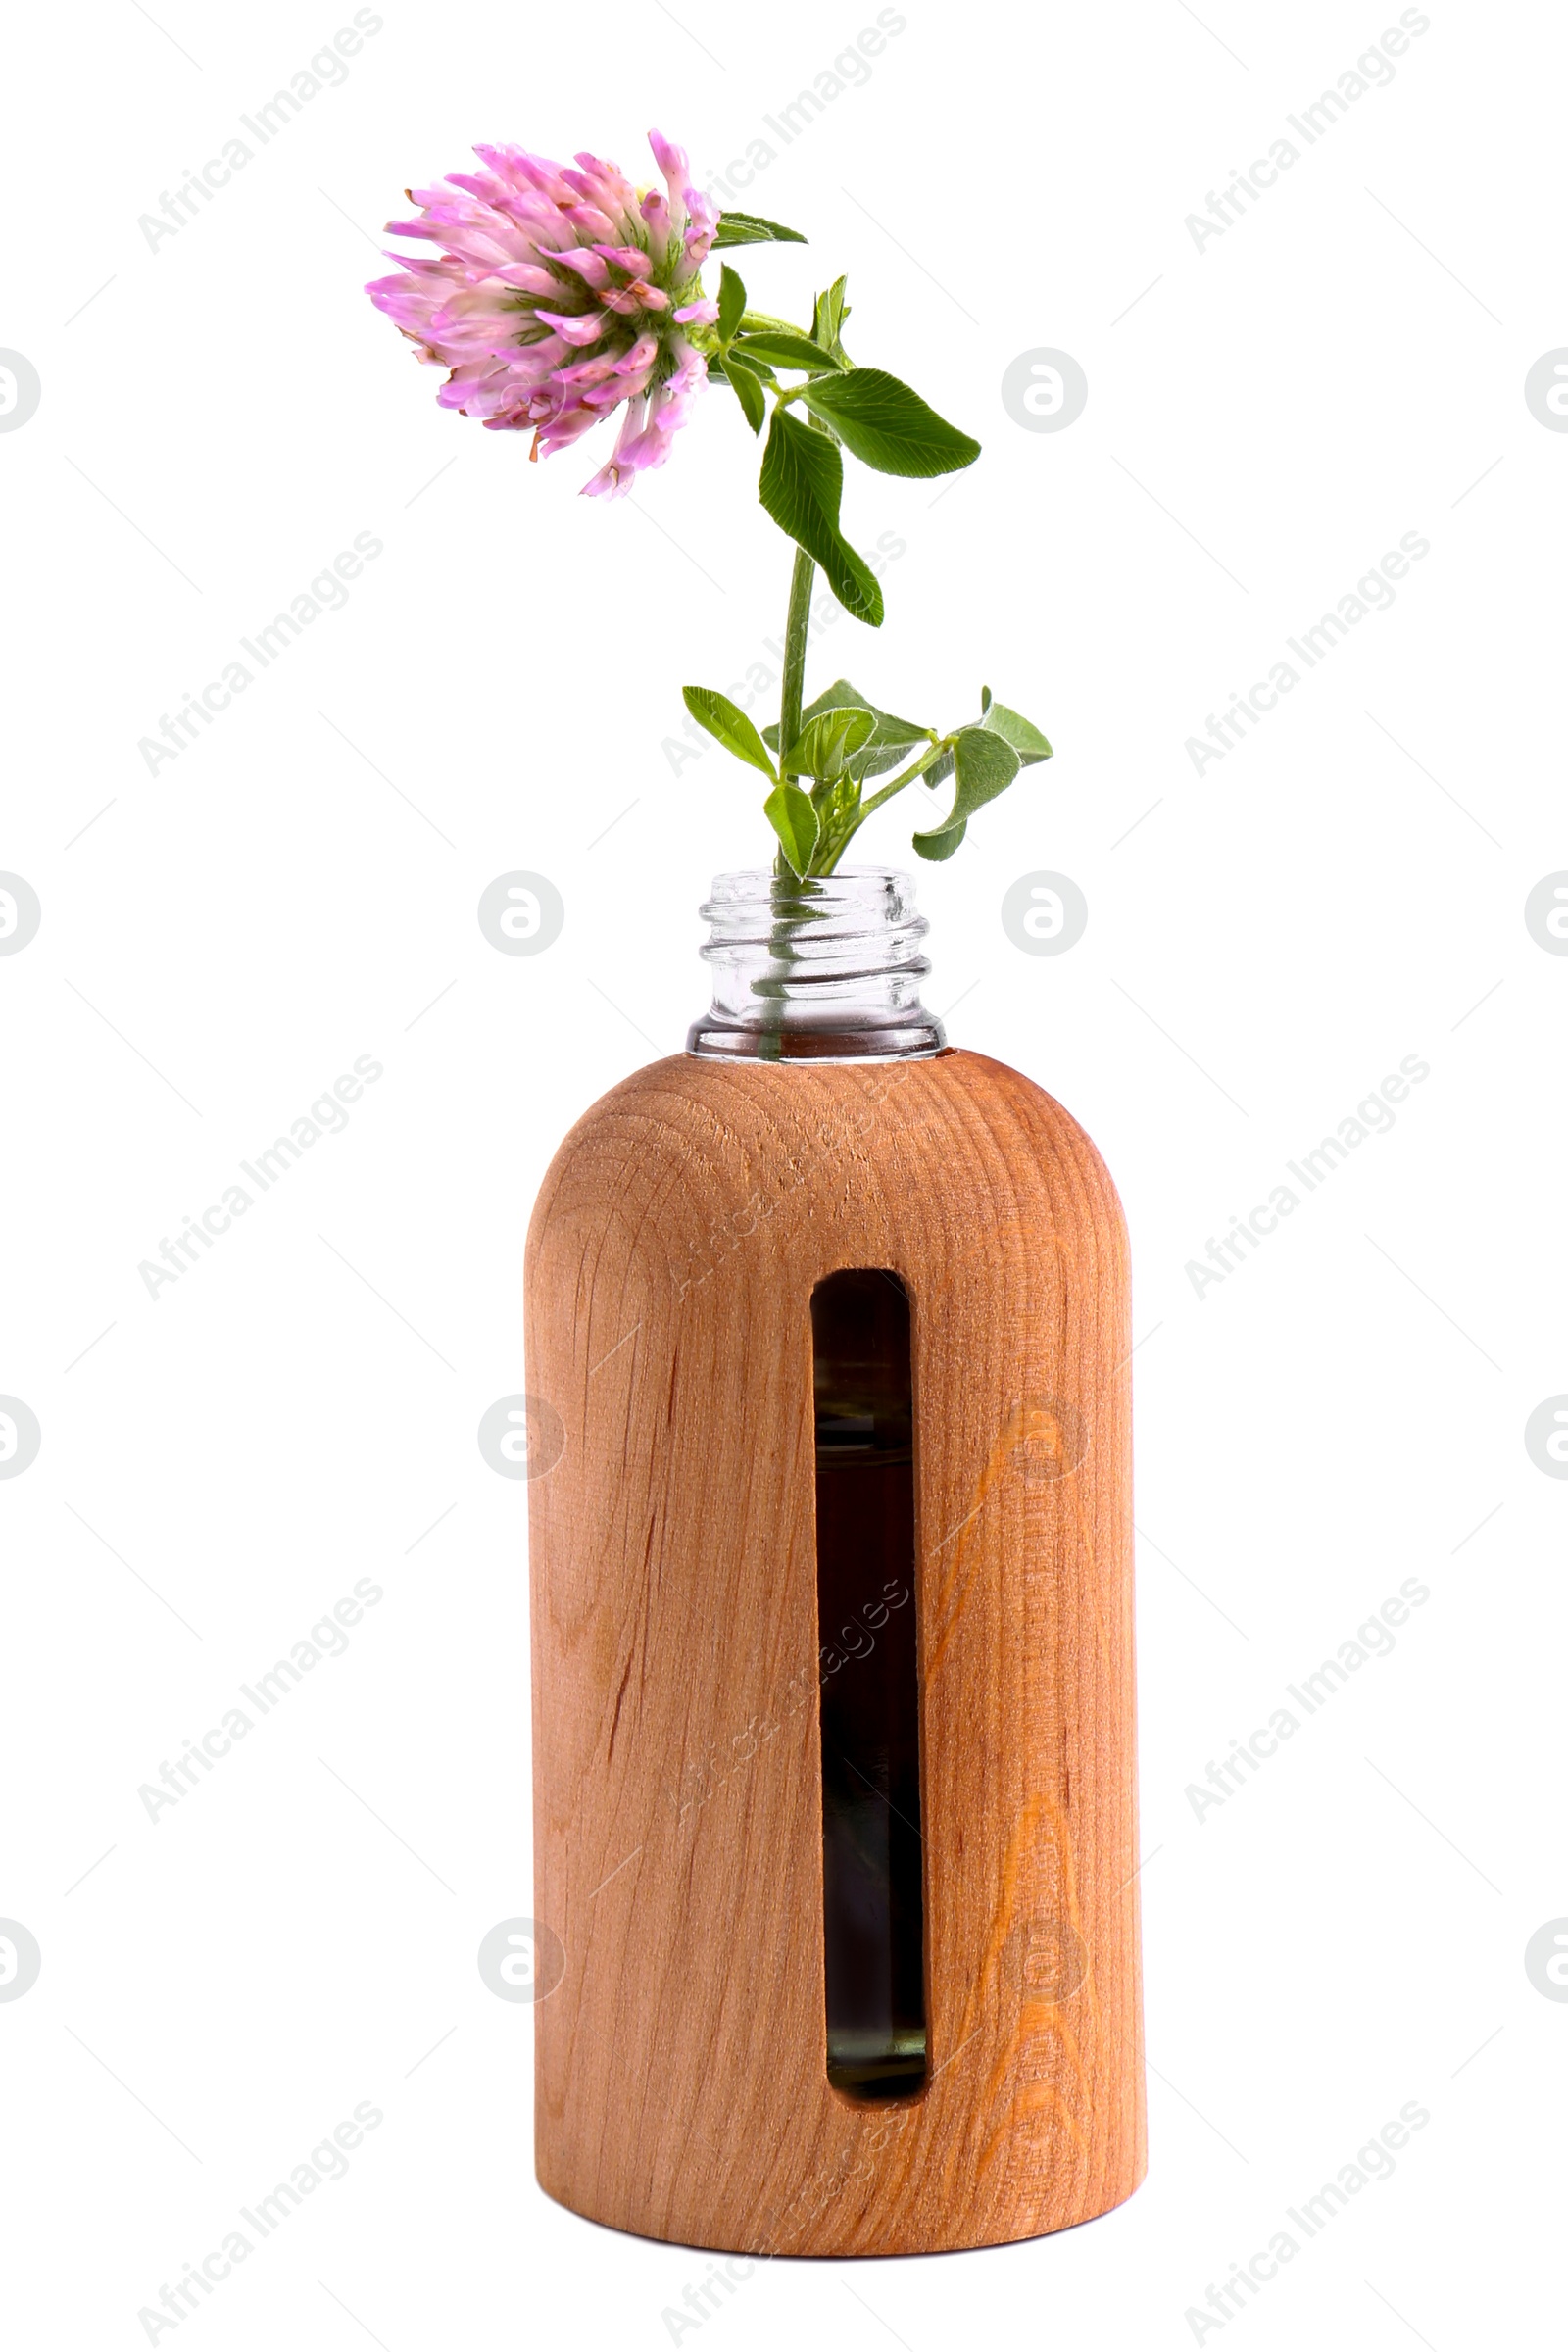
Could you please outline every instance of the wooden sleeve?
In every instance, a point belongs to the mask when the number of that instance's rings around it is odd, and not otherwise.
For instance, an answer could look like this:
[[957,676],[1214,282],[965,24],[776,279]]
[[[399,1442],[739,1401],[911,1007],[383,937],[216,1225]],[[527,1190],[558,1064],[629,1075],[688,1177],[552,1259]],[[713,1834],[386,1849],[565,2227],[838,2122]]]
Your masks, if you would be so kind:
[[[526,1285],[527,1386],[561,1416],[565,1449],[529,1490],[536,1912],[564,1945],[565,1975],[536,2010],[536,2166],[546,2191],[591,2219],[663,2239],[746,2253],[888,2255],[1015,2240],[1092,2218],[1131,2195],[1145,2170],[1135,1747],[1128,1265],[1124,1219],[1105,1166],[1072,1117],[1028,1079],[980,1055],[954,1051],[924,1061],[812,1066],[668,1058],[606,1096],[566,1138],[545,1179],[530,1230]],[[914,2099],[855,2103],[826,2081],[810,1291],[828,1271],[858,1264],[895,1270],[912,1302],[928,2082]]]

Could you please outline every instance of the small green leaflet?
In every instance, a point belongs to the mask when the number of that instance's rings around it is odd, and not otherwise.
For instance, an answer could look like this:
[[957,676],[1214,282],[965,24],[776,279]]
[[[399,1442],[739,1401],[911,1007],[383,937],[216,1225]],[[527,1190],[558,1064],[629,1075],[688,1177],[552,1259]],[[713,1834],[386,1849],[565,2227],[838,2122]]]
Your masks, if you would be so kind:
[[996,733],[1014,750],[1022,766],[1032,764],[1054,757],[1053,749],[1046,737],[1028,720],[1009,709],[990,699],[988,688],[983,693],[983,714],[980,725]]
[[913,847],[923,858],[940,862],[953,855],[963,838],[967,821],[977,809],[1005,790],[1019,772],[1020,758],[1010,745],[982,722],[959,730],[953,741],[956,785],[953,808],[944,825],[927,833],[913,835]]
[[743,343],[733,342],[725,350],[724,361],[731,373],[738,368],[750,373],[761,381],[771,384],[776,382],[773,370],[767,363],[752,352]]
[[712,249],[718,250],[765,242],[808,242],[804,235],[790,228],[760,217],[738,212],[726,212],[720,218]]
[[[848,772],[860,782],[880,776],[901,763],[908,748],[930,742],[929,731],[881,710],[847,679],[840,678],[803,710],[803,725],[826,711],[853,708],[871,711],[876,723],[873,734],[849,758]],[[763,741],[776,753],[778,746],[777,725],[763,729]]]
[[809,797],[795,784],[784,782],[763,803],[763,810],[778,837],[787,859],[798,877],[806,876],[816,843],[818,831],[817,815]]
[[804,723],[802,733],[780,763],[782,772],[789,775],[808,774],[817,779],[837,778],[846,772],[853,755],[860,750],[876,730],[876,717],[869,709],[851,705],[818,712]]
[[838,600],[853,616],[879,627],[885,612],[881,591],[867,564],[844,540],[838,521],[843,480],[842,457],[834,442],[775,407],[769,429],[759,484],[760,503],[784,531],[821,566]]
[[740,275],[725,264],[721,269],[717,325],[721,342],[727,344],[736,332],[746,309],[746,290]]
[[837,371],[841,364],[828,352],[805,336],[783,330],[763,329],[745,333],[738,348],[745,354],[794,371]]
[[[755,434],[760,434],[765,418],[766,405],[761,383],[752,369],[742,362],[736,362],[732,351],[726,356],[733,363],[724,369],[725,375],[735,392],[746,420]],[[710,375],[717,363],[710,361]]]
[[929,744],[929,731],[889,713],[878,711],[876,731],[855,761],[854,772],[863,779],[871,779],[882,775],[901,764],[911,747]]
[[966,823],[961,822],[928,834],[913,834],[912,845],[918,855],[927,861],[938,862],[951,858],[961,845],[966,831]]
[[829,290],[816,298],[813,315],[812,338],[823,349],[837,355],[844,318],[848,316],[844,298],[847,279],[842,275]]
[[855,368],[833,377],[813,379],[803,394],[808,407],[828,419],[853,455],[881,472],[909,477],[929,477],[961,469],[979,456],[980,444],[944,420],[908,387],[881,369]]
[[[820,694],[802,710],[803,723],[828,710],[852,708],[868,710],[878,716],[877,708],[869,697],[864,696],[846,679],[841,678]],[[778,750],[778,727],[773,725],[763,730],[764,740],[774,752]]]
[[714,690],[690,686],[683,688],[683,699],[692,717],[734,756],[775,781],[775,769],[752,721],[732,701]]

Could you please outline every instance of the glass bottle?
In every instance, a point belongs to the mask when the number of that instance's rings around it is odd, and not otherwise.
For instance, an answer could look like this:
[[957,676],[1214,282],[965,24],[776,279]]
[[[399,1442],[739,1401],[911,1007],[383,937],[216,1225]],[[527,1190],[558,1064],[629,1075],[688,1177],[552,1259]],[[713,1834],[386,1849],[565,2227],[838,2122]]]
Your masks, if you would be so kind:
[[[820,1695],[827,2064],[829,2082],[853,2097],[883,2098],[917,2089],[925,2076],[917,1685],[914,1606],[914,1487],[908,1299],[896,1273],[863,1267],[829,1276],[812,1294]],[[816,880],[753,870],[719,875],[702,911],[712,932],[702,952],[713,973],[713,1005],[689,1031],[687,1051],[709,1058],[821,1061],[924,1058],[946,1050],[945,1032],[919,1000],[929,965],[910,877],[895,870],[850,868]]]
[[931,966],[920,947],[929,925],[915,909],[913,885],[906,874],[887,868],[850,868],[810,881],[755,870],[720,874],[701,911],[712,930],[701,952],[712,970],[712,1007],[688,1031],[687,1050],[701,1057],[825,1060],[919,1058],[945,1050],[945,1031],[920,1003],[920,987]]
[[921,1000],[926,928],[905,873],[858,868],[808,881],[759,871],[719,875],[705,907],[712,1002],[678,1053],[628,1075],[564,1139],[535,1203],[525,1275],[529,1386],[560,1419],[561,1445],[529,1489],[534,1674],[535,1913],[561,1936],[565,1972],[536,2012],[536,2165],[547,2191],[590,2219],[677,2242],[765,2254],[901,2254],[1004,2242],[1088,2220],[1131,2194],[1145,2167],[1132,1629],[1130,1307],[1126,1229],[1108,1173],[1084,1130],[1032,1079],[948,1041]]

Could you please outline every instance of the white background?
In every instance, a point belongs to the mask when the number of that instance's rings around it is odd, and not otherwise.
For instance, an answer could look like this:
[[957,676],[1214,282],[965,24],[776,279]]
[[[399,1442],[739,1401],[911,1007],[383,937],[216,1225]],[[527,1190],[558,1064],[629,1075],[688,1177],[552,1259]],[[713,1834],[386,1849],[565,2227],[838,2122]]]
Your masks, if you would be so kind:
[[[956,2337],[1093,2348],[1191,2343],[1188,2313],[1408,2101],[1431,2121],[1220,2335],[1270,2347],[1533,2342],[1558,2306],[1564,2009],[1526,1980],[1526,1940],[1568,1907],[1560,1805],[1563,1486],[1526,1456],[1526,1415],[1568,1385],[1560,1165],[1564,960],[1527,935],[1526,892],[1568,861],[1562,784],[1564,438],[1526,409],[1525,371],[1568,337],[1562,302],[1562,18],[1544,8],[1432,6],[1429,30],[1236,224],[1199,249],[1185,224],[1399,17],[1367,1],[1046,10],[910,5],[871,72],[786,149],[762,126],[875,20],[873,7],[615,0],[592,12],[390,0],[349,71],[155,250],[137,223],[327,42],[350,10],[112,0],[13,24],[5,115],[7,281],[0,339],[40,372],[38,413],[1,440],[9,696],[0,858],[42,901],[37,938],[0,965],[8,1123],[0,1386],[39,1416],[38,1459],[0,1489],[7,1828],[0,1909],[38,1937],[43,1973],[1,2016],[13,2336],[28,2346],[141,2344],[137,2315],[365,2100],[382,2125],[164,2344],[660,2345],[707,2257],[598,2230],[545,2201],[530,2172],[530,2016],[480,1983],[480,1936],[529,1906],[524,1501],[475,1447],[483,1408],[522,1385],[519,1261],[533,1190],[566,1125],[704,1004],[695,909],[713,872],[766,856],[756,791],[716,748],[671,773],[683,679],[730,683],[781,625],[788,554],[755,503],[755,448],[715,391],[662,471],[618,504],[576,496],[600,447],[527,466],[525,440],[459,420],[362,290],[381,222],[483,137],[608,153],[642,180],[649,123],[689,144],[699,180],[764,136],[777,154],[741,202],[804,227],[811,248],[738,256],[759,304],[799,315],[813,284],[849,270],[855,356],[896,368],[986,448],[950,486],[851,474],[851,536],[901,535],[880,638],[843,617],[812,654],[811,689],[845,668],[886,705],[951,725],[988,681],[1058,745],[919,885],[951,1035],[1024,1068],[1084,1120],[1117,1175],[1135,1241],[1150,2179],[1096,2226],[1005,2251],[925,2262],[764,2266],[700,2329],[703,2345],[934,2348]],[[1242,1268],[1199,1298],[1185,1267],[1408,1054],[1431,1076]],[[331,612],[156,776],[136,746],[363,531],[384,549]],[[156,1299],[136,1270],[363,1054],[384,1068],[350,1116]],[[1245,742],[1199,776],[1184,746],[1409,531],[1431,552]],[[1199,1819],[1185,1790],[1412,1576],[1431,1598],[1246,1788]],[[156,1823],[136,1793],[364,1577],[384,1596],[307,1681]],[[551,876],[567,920],[546,956],[499,956],[474,920],[482,887],[512,867]],[[1091,915],[1070,955],[1025,957],[1001,930],[1003,891],[1035,868],[1071,874]],[[1069,430],[1026,432],[1001,404],[1007,363],[1041,346],[1072,353],[1091,390]],[[910,863],[899,811],[864,838],[868,854]]]

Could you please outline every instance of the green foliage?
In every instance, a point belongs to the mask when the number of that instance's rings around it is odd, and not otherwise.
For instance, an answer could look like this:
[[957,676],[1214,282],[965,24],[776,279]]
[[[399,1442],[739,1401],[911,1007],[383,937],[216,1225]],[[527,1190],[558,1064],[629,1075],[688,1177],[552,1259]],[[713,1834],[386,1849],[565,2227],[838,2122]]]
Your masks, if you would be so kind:
[[[840,448],[881,472],[924,479],[972,464],[980,445],[936,414],[913,390],[883,370],[854,367],[843,347],[847,279],[842,275],[815,298],[809,335],[793,322],[751,308],[740,274],[725,263],[721,269],[715,324],[691,330],[707,357],[710,378],[731,384],[748,427],[757,435],[769,423],[759,488],[761,503],[795,544],[822,569],[835,596],[856,618],[879,626],[884,613],[881,593],[865,562],[850,547],[838,523],[844,472]],[[725,215],[714,246],[797,239],[793,232],[746,215]],[[786,389],[777,381],[776,369],[805,379]],[[797,401],[809,413],[811,424],[790,412]]]
[[745,245],[771,242],[808,243],[802,233],[760,217],[737,212],[726,212],[721,216],[713,242],[713,250],[725,250]]
[[923,858],[940,862],[953,855],[963,839],[967,822],[977,809],[1008,788],[1020,770],[1019,754],[999,734],[989,730],[983,722],[959,729],[951,742],[957,784],[953,807],[945,825],[913,836],[913,847]]
[[[759,482],[760,504],[798,549],[791,613],[805,615],[815,564],[846,612],[874,627],[884,620],[883,596],[869,565],[847,541],[840,523],[845,454],[883,474],[917,479],[952,473],[974,463],[980,444],[942,417],[913,389],[881,368],[855,366],[843,345],[849,312],[843,275],[815,297],[809,334],[792,321],[751,308],[739,272],[721,266],[715,323],[690,330],[713,380],[728,383],[754,435],[767,427]],[[980,715],[945,733],[885,710],[842,676],[803,709],[795,741],[782,748],[778,723],[759,731],[733,702],[710,688],[684,688],[687,710],[732,756],[768,779],[763,810],[779,845],[779,870],[803,879],[832,874],[860,826],[883,805],[917,780],[931,790],[956,779],[947,818],[912,836],[919,857],[941,862],[956,853],[974,816],[1013,783],[1022,769],[1052,758],[1052,744],[1033,723],[981,688]],[[805,241],[797,232],[753,216],[725,214],[714,246]],[[796,621],[786,651],[786,708],[801,708],[805,639]],[[775,371],[800,378],[786,388]]]
[[[872,734],[847,759],[846,771],[858,782],[873,778],[896,766],[910,747],[930,742],[930,730],[882,710],[848,680],[838,679],[802,711],[803,724],[828,712],[852,709],[869,711],[875,722]],[[773,725],[763,729],[763,742],[777,753],[779,728]]]
[[811,860],[818,837],[818,816],[810,798],[796,785],[787,781],[778,785],[763,804],[763,809],[778,838],[785,857],[796,875],[803,877],[811,870]]
[[861,750],[875,731],[876,717],[869,709],[849,704],[819,711],[804,721],[802,733],[779,763],[785,775],[808,774],[818,779],[835,779],[846,774],[852,755]]
[[756,372],[732,349],[726,356],[725,373],[736,394],[744,416],[754,434],[760,434],[765,421],[766,404],[762,383]]
[[721,269],[718,301],[718,328],[721,344],[727,345],[736,333],[746,309],[746,289],[738,272],[725,264]]
[[831,423],[846,448],[864,463],[885,473],[922,479],[963,468],[978,457],[981,445],[941,418],[916,393],[893,376],[877,368],[852,368],[836,376],[811,381],[803,394],[807,406]]
[[841,340],[843,322],[850,315],[845,303],[846,276],[840,276],[831,288],[816,297],[813,314],[812,340],[825,350],[843,359]]
[[774,406],[760,480],[760,500],[776,522],[823,570],[836,597],[853,615],[876,627],[885,615],[881,591],[868,566],[843,537],[838,521],[844,467],[838,449],[826,436],[798,421],[785,408]]
[[980,725],[999,734],[1016,753],[1021,765],[1029,765],[1053,757],[1053,749],[1046,737],[1026,719],[1005,707],[991,700],[989,689],[983,689],[983,713]]
[[760,359],[773,367],[795,371],[815,372],[836,370],[841,364],[809,338],[795,331],[761,329],[743,333],[739,347],[746,355]]
[[723,365],[732,376],[738,370],[748,373],[760,383],[778,389],[773,369],[767,363],[741,342],[733,342],[724,350]]
[[[746,715],[724,696],[704,688],[683,689],[690,713],[736,758],[763,773],[774,788],[762,805],[791,871],[801,877],[831,874],[859,827],[878,808],[917,779],[933,787],[955,772],[957,780],[952,808],[943,823],[913,836],[913,848],[925,860],[944,861],[958,849],[973,814],[1010,786],[1025,765],[1051,756],[1046,740],[1025,718],[986,697],[981,717],[944,735],[880,710],[847,679],[838,679],[804,710],[801,733],[778,763],[779,727],[770,723],[760,736]],[[916,753],[893,779],[868,795],[864,787]],[[792,781],[797,776],[811,779],[808,792]]]
[[732,701],[714,690],[690,686],[683,688],[683,699],[691,715],[711,736],[738,759],[763,773],[771,781],[775,780],[775,770],[762,742],[749,717]]

